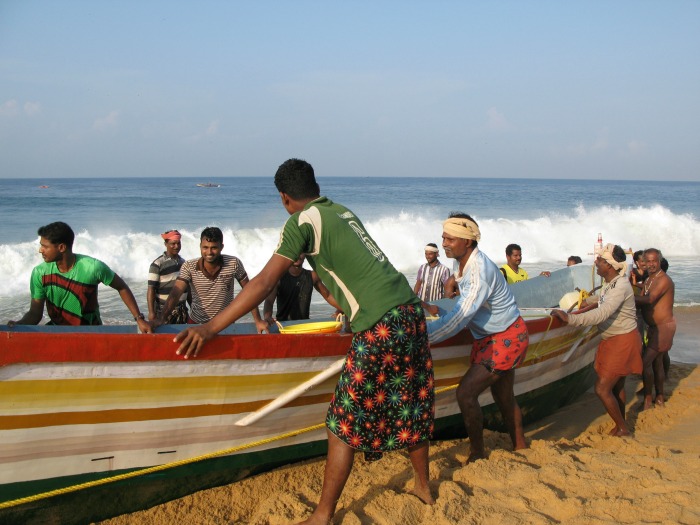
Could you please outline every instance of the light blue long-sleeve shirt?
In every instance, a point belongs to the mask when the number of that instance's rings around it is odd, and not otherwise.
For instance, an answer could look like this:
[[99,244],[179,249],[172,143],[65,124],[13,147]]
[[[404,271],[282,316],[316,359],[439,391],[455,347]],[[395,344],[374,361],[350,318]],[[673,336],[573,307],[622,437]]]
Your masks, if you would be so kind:
[[427,324],[430,344],[440,342],[456,334],[467,326],[476,340],[487,336],[505,331],[520,315],[513,294],[499,269],[486,255],[476,248],[470,256],[464,268],[462,277],[458,281],[460,296],[453,309],[447,314],[434,321]]

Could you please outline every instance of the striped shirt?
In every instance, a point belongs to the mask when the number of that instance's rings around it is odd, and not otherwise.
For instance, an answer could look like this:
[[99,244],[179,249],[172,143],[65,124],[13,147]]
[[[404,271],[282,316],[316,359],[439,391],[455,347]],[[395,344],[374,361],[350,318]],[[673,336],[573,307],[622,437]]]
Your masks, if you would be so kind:
[[[154,288],[158,305],[160,308],[165,304],[172,289],[178,277],[179,271],[185,260],[177,254],[174,258],[169,256],[165,252],[152,262],[149,269],[148,282],[148,286]],[[180,298],[180,303],[184,303],[188,297],[186,292]]]
[[186,282],[189,286],[192,297],[190,316],[195,323],[206,323],[232,302],[234,297],[234,278],[240,283],[248,278],[241,260],[234,256],[222,255],[222,265],[217,274],[211,275],[204,271],[202,258],[187,261],[182,265],[178,279]]
[[421,282],[420,288],[418,294],[422,301],[431,302],[444,298],[444,285],[451,273],[449,268],[438,261],[436,265],[432,268],[428,262],[421,266],[418,271],[417,280]]

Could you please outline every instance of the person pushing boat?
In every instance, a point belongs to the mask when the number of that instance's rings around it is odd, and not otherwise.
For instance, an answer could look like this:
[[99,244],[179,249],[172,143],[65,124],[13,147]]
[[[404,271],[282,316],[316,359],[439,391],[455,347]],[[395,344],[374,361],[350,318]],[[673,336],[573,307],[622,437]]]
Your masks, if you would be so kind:
[[596,250],[595,264],[598,275],[604,279],[605,283],[596,304],[576,312],[568,313],[561,310],[552,310],[551,315],[572,326],[597,326],[603,337],[596,354],[594,367],[598,376],[595,385],[595,391],[615,425],[608,434],[619,437],[631,435],[625,419],[626,396],[625,385],[626,375],[642,373],[642,341],[637,327],[635,301],[632,286],[626,277],[627,264],[625,251],[618,245],[608,244],[603,248]]
[[354,335],[326,417],[328,454],[320,503],[306,523],[327,523],[335,512],[336,505],[351,470],[355,450],[363,451],[367,459],[378,459],[383,452],[407,447],[413,467],[415,484],[412,493],[428,505],[434,502],[428,486],[428,453],[434,418],[434,380],[424,310],[404,275],[397,271],[367,232],[359,218],[349,209],[322,196],[311,165],[304,160],[290,159],[281,165],[274,176],[283,206],[291,216],[285,224],[277,248],[263,269],[222,312],[205,324],[184,330],[174,338],[180,345],[176,352],[186,358],[198,356],[207,341],[263,301],[292,264],[304,254],[347,316]]
[[[481,236],[478,225],[471,216],[463,213],[452,213],[443,224],[442,246],[447,257],[456,259],[460,264],[455,274],[455,280],[459,288],[459,298],[451,311],[427,325],[431,345],[437,343],[455,335],[466,327],[470,329],[474,339],[470,359],[470,366],[460,382],[456,393],[457,399],[470,440],[469,462],[486,457],[483,439],[483,418],[478,396],[489,387],[505,422],[515,450],[527,448],[522,425],[522,414],[514,395],[515,370],[524,360],[529,342],[528,330],[517,306],[512,292],[498,268],[478,247]],[[437,313],[438,308],[433,305],[430,313]]]

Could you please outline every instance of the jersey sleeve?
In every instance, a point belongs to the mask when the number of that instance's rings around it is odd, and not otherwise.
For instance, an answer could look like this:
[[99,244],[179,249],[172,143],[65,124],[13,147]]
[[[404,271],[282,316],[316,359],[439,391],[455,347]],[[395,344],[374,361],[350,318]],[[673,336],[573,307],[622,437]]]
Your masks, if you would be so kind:
[[42,281],[43,273],[40,269],[40,267],[35,267],[32,271],[30,279],[30,294],[32,299],[41,300],[45,300],[46,296],[45,289]]
[[282,231],[278,245],[274,253],[293,261],[296,261],[302,253],[311,253],[313,244],[313,228],[308,224],[299,224],[299,213],[296,213],[288,219]]
[[101,282],[109,286],[113,281],[115,276],[115,272],[106,264],[98,259],[94,259],[94,266],[95,274],[99,280]]

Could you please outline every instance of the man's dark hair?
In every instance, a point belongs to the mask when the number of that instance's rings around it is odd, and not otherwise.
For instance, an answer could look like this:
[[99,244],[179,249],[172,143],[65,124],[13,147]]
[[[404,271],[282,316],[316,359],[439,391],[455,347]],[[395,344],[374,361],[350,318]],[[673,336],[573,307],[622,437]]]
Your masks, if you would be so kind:
[[320,196],[320,189],[315,177],[313,168],[308,162],[298,159],[289,159],[279,166],[274,178],[275,186],[279,192],[285,193],[295,200],[308,199],[312,199]]
[[[449,214],[448,218],[452,219],[453,218],[458,218],[467,219],[471,221],[478,226],[478,224],[470,215],[466,214],[466,213],[453,211]],[[473,247],[478,245],[478,241],[476,239],[472,239],[473,243]]]
[[644,254],[644,250],[638,250],[634,252],[633,257],[633,261],[635,262],[641,259],[643,259],[642,258]]
[[618,262],[622,262],[626,261],[626,254],[621,246],[617,245],[615,245],[612,252],[612,256],[614,260]]
[[569,257],[567,261],[570,261],[574,263],[575,264],[581,264],[582,262],[582,260],[580,256],[575,256],[573,255]]
[[39,236],[45,238],[54,245],[65,244],[70,249],[72,249],[75,236],[73,231],[69,225],[63,222],[54,222],[47,225],[40,227],[37,232]]
[[206,240],[210,242],[215,242],[223,244],[223,234],[221,230],[217,227],[206,227],[202,232],[200,236],[200,243],[202,240]]
[[511,256],[513,252],[513,251],[517,250],[522,252],[522,251],[521,247],[517,244],[512,243],[512,244],[507,245],[505,252],[507,256]]
[[648,248],[644,250],[644,255],[646,255],[648,253],[655,253],[660,262],[663,258],[662,252],[658,249],[654,248]]
[[428,246],[438,249],[437,244],[433,243],[427,243],[427,247]]

